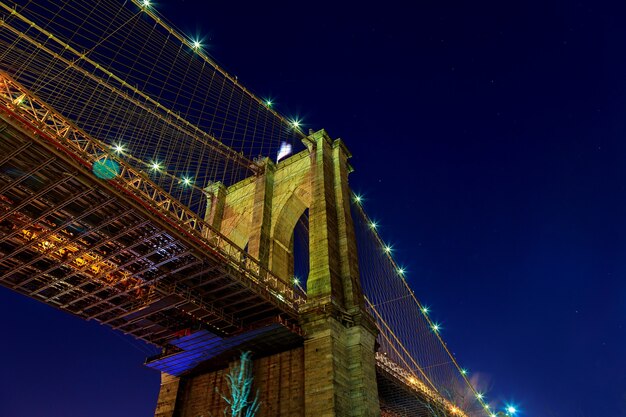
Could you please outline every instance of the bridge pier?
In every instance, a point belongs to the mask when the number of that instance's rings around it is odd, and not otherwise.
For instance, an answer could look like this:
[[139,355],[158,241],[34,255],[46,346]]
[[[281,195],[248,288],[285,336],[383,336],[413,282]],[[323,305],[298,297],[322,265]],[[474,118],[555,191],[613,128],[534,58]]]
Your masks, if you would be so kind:
[[[299,307],[299,323],[304,335],[299,346],[279,347],[256,356],[254,361],[255,383],[261,394],[260,416],[295,416],[308,417],[333,416],[378,417],[380,413],[376,375],[375,349],[377,330],[372,318],[366,311],[360,285],[355,235],[350,208],[351,195],[348,183],[350,153],[341,140],[333,140],[322,130],[303,139],[307,149],[275,165],[266,159],[262,173],[226,188],[219,184],[210,189],[211,205],[207,210],[207,220],[241,247],[247,246],[249,253],[285,282],[289,282],[293,271],[293,229],[304,211],[309,209],[309,275],[307,279],[307,303]],[[163,376],[156,417],[195,417],[221,414],[227,403],[216,392],[227,392],[225,378],[228,368],[210,360],[187,376],[179,378]]]

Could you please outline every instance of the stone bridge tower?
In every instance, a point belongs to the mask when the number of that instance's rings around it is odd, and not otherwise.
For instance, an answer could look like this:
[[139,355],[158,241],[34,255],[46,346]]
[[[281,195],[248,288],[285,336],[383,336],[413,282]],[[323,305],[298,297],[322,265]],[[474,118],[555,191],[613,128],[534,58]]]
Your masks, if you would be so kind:
[[[307,149],[275,164],[267,158],[263,163],[264,172],[228,187],[216,182],[207,189],[209,200],[206,213],[206,220],[280,277],[287,282],[292,278],[294,265],[293,242],[294,229],[305,210],[309,210],[309,274],[306,285],[308,302],[300,308],[300,325],[304,333],[303,344],[291,350],[255,360],[255,380],[261,392],[261,416],[380,416],[375,365],[376,327],[366,310],[360,285],[355,234],[350,208],[350,191],[347,178],[351,170],[348,160],[351,155],[341,140],[332,140],[323,129],[303,139]],[[189,417],[208,416],[207,409],[214,415],[220,414],[219,397],[207,399],[211,384],[220,385],[224,370],[203,375],[175,378],[164,375],[156,413],[157,417],[176,416]]]

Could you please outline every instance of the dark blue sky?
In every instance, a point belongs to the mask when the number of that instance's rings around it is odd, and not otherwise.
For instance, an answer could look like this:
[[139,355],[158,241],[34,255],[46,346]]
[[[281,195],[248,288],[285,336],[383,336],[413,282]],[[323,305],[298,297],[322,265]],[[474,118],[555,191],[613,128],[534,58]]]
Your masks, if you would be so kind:
[[[333,137],[343,137],[353,154],[352,188],[365,195],[367,213],[380,220],[382,236],[394,245],[419,298],[432,306],[433,318],[444,323],[443,335],[461,363],[491,383],[487,398],[518,403],[524,416],[541,417],[626,416],[626,90],[626,5],[621,2],[564,1],[484,2],[420,1],[408,6],[399,2],[319,2],[282,4],[161,0],[156,7],[186,33],[204,35],[214,57],[258,95],[273,95],[282,114],[303,116],[307,128],[325,128]],[[9,417],[150,416],[155,406],[159,375],[141,366],[145,354],[137,342],[126,340],[98,324],[86,323],[1,289],[0,294],[0,355],[5,361],[0,389],[0,415]]]

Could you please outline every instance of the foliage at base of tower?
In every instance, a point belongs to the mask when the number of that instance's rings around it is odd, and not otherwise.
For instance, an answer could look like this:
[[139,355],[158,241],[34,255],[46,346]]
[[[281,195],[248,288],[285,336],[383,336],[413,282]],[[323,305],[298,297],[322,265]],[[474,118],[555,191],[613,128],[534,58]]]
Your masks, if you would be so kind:
[[259,391],[257,390],[255,398],[251,401],[250,396],[253,383],[253,379],[251,352],[242,352],[239,365],[231,369],[226,376],[229,394],[219,393],[229,406],[223,412],[225,416],[236,417],[254,417],[258,411],[260,406],[259,397]]

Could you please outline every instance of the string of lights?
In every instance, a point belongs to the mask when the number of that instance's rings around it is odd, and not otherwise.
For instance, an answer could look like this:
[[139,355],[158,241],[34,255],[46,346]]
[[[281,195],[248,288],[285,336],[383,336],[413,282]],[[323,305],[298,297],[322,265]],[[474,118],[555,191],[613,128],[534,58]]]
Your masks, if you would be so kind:
[[[461,410],[469,415],[479,412],[490,417],[496,417],[496,407],[488,403],[486,395],[470,381],[468,370],[460,366],[456,358],[450,351],[441,334],[443,328],[441,324],[433,319],[431,308],[419,301],[406,279],[407,271],[405,267],[399,265],[393,256],[394,248],[383,240],[380,234],[380,224],[368,216],[363,206],[364,198],[358,194],[353,194],[354,219],[359,249],[359,259],[368,259],[360,264],[362,286],[367,297],[366,301],[379,325],[381,332],[381,349],[389,355],[404,363],[421,363],[421,358],[428,357],[428,362],[432,365],[417,365],[414,378],[421,378],[425,383],[434,385],[438,392],[443,393],[442,385],[450,386],[449,376],[442,376],[437,368],[454,369],[457,377],[466,388],[456,395],[447,396]],[[405,351],[410,352],[411,358],[402,357],[398,358],[398,347],[388,347],[390,338]],[[512,404],[504,404],[504,410],[507,415],[515,415],[518,409]],[[425,325],[430,331],[425,338]],[[411,317],[405,322],[401,321],[402,317]],[[469,401],[466,394],[471,394],[472,401]],[[394,321],[390,327],[388,321]],[[396,289],[399,283],[401,290]],[[433,340],[438,346],[432,345]],[[438,362],[435,357],[441,358]],[[417,314],[421,317],[413,317]]]

